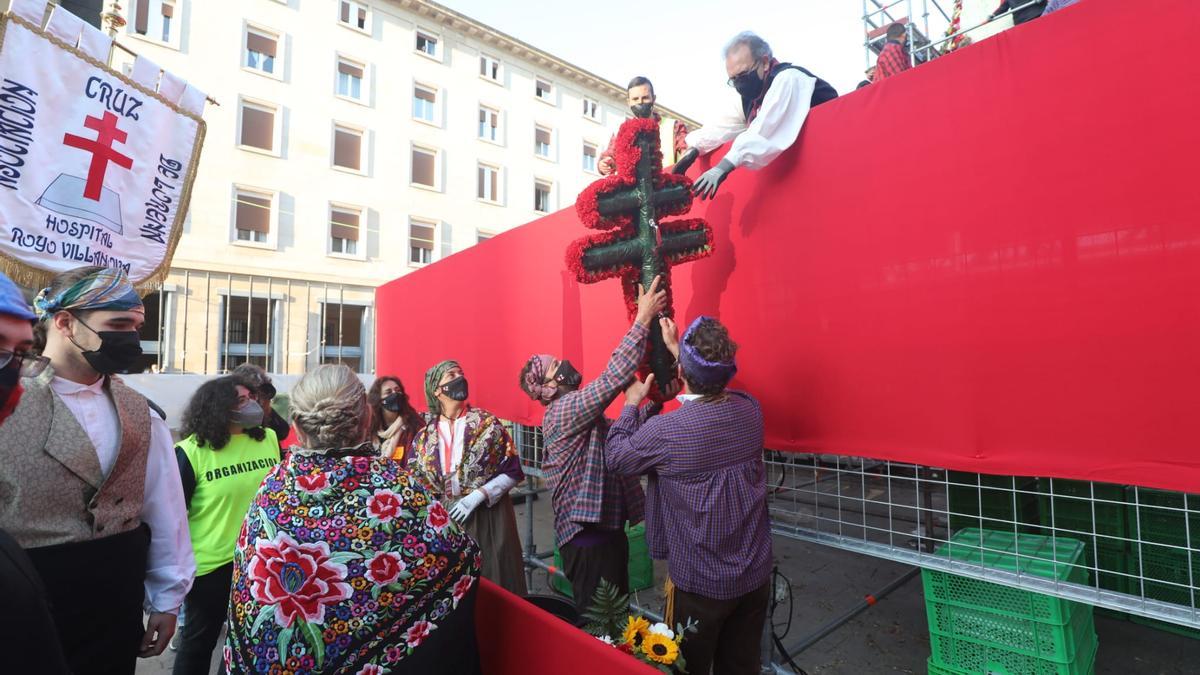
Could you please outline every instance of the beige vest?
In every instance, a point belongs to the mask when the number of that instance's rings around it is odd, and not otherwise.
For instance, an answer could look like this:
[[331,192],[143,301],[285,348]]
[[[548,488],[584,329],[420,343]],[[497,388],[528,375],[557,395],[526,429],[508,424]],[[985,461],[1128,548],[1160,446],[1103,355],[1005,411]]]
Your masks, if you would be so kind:
[[112,376],[105,385],[119,415],[119,454],[109,476],[103,476],[96,450],[73,414],[50,388],[53,372],[50,367],[36,378],[22,378],[24,393],[12,416],[0,426],[0,528],[9,532],[22,547],[29,548],[98,539],[131,530],[140,525],[150,434],[150,415],[147,400]]

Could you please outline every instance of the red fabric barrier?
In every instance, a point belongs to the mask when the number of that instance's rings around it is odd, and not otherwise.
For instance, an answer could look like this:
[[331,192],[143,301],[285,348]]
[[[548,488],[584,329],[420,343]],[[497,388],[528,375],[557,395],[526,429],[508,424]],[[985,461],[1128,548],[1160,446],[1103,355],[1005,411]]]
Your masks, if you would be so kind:
[[[1200,18],[1200,4],[1184,0],[1089,0],[821,106],[812,112],[798,145],[762,172],[736,171],[713,202],[695,208],[715,229],[715,256],[676,269],[675,296],[681,324],[702,313],[720,316],[741,346],[737,384],[763,402],[769,448],[858,455],[991,473],[1067,477],[1200,491],[1200,414],[1194,389],[1200,381],[1200,196],[1194,178],[1200,126],[1195,123],[1200,83],[1175,67],[1190,62]],[[398,372],[411,390],[419,390],[424,369],[445,357],[460,359],[471,382],[474,403],[509,419],[538,424],[542,410],[519,392],[516,373],[529,353],[546,350],[571,358],[588,379],[596,375],[626,327],[618,282],[579,286],[564,269],[566,245],[586,232],[568,208],[384,286],[378,291],[379,372]]]
[[608,675],[614,673],[653,674],[657,671],[624,654],[481,577],[476,612],[476,623],[483,675],[559,675],[567,671],[573,675]]

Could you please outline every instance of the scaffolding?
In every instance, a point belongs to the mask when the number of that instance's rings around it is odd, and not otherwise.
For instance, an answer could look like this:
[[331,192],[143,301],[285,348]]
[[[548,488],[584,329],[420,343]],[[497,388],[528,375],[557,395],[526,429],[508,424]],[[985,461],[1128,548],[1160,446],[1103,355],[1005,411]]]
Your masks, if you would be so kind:
[[[909,55],[913,66],[923,63],[952,51],[965,35],[978,41],[1012,25],[1007,18],[1043,0],[1029,0],[1006,11],[963,27],[961,19],[964,0],[862,0],[862,16],[864,27],[864,50],[867,68],[871,67],[886,43],[886,29],[895,22],[905,26],[908,35]],[[973,6],[985,1],[989,6],[999,6],[1001,0],[974,0]],[[935,33],[942,35],[934,40]]]

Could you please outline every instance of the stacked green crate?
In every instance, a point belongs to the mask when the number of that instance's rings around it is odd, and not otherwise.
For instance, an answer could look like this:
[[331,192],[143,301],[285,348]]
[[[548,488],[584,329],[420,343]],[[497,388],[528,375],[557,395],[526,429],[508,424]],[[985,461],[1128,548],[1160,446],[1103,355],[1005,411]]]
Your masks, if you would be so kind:
[[[1085,563],[1092,572],[1092,582],[1102,589],[1122,593],[1129,593],[1131,568],[1130,561],[1129,531],[1126,502],[1126,488],[1119,485],[1060,479],[1038,479],[1039,522],[1043,525],[1042,534],[1068,537],[1081,540],[1085,545]],[[1097,607],[1098,612],[1114,618],[1128,618],[1126,613]]]
[[947,508],[949,513],[948,524],[951,529],[977,528],[1023,532],[1034,532],[1037,514],[1036,478],[1029,478],[948,471]]
[[[1076,675],[1092,673],[1097,645],[1091,606],[981,580],[927,569],[922,571],[931,644],[930,672]],[[969,528],[958,533],[934,555],[1004,571],[1075,583],[1087,583],[1087,569],[1082,564],[1085,549],[1079,540]]]
[[[1132,538],[1138,542],[1131,554],[1130,566],[1141,570],[1142,582],[1141,590],[1146,598],[1191,607],[1200,605],[1200,593],[1194,589],[1200,585],[1200,539],[1200,495],[1143,488],[1132,488],[1128,500],[1138,506],[1129,510],[1128,525]],[[1158,620],[1134,616],[1133,621],[1200,640],[1200,630]],[[1129,592],[1137,596],[1139,590],[1135,581]]]
[[[640,523],[634,526],[627,526],[625,530],[629,545],[628,568],[630,591],[644,590],[652,586],[654,581],[653,564],[648,552],[648,548],[645,537],[645,523]],[[567,580],[557,576],[551,576],[551,585],[556,591],[569,597],[574,597],[571,585]],[[555,546],[554,555],[554,565],[561,570],[563,565],[560,550]]]

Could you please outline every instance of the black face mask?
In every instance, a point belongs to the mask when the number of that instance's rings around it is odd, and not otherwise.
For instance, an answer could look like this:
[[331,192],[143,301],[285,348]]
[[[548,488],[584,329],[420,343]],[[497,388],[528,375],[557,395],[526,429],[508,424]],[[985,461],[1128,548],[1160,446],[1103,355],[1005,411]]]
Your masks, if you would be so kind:
[[140,335],[135,331],[96,331],[77,317],[76,322],[96,334],[102,340],[98,350],[83,350],[82,355],[92,369],[101,374],[107,375],[126,372],[134,367],[143,353],[140,344]]
[[403,395],[399,392],[393,392],[381,400],[381,404],[384,410],[391,412],[397,413],[401,412],[407,400],[407,396]]
[[464,376],[460,376],[441,386],[441,391],[449,398],[456,401],[466,401],[468,397],[468,383]]
[[764,81],[759,75],[756,68],[751,70],[736,77],[733,82],[734,87],[738,94],[744,98],[752,99],[756,99],[762,92]]
[[572,388],[576,388],[582,383],[582,376],[573,366],[569,361],[563,360],[560,363],[553,380],[561,386]]
[[635,117],[642,118],[649,118],[652,114],[654,103],[642,103],[630,106],[630,110]]

